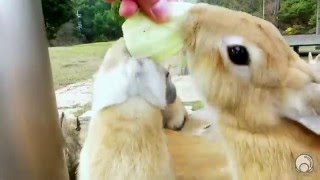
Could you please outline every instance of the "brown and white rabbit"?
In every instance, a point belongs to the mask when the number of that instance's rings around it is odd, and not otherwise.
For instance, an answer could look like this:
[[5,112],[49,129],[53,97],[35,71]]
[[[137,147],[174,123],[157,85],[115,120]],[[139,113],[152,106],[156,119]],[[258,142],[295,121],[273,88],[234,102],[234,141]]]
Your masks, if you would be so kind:
[[[292,50],[276,28],[269,22],[242,12],[235,11],[216,6],[204,4],[197,4],[190,10],[183,26],[184,44],[184,53],[188,60],[189,70],[202,94],[208,103],[218,108],[218,129],[223,139],[224,150],[234,166],[234,179],[286,179],[290,180],[297,179],[320,179],[320,119],[315,113],[313,108],[310,104],[310,97],[306,96],[306,91],[313,89],[312,84],[319,85],[320,81],[319,67],[312,68],[305,62]],[[313,164],[306,164],[310,167],[308,173],[297,172],[295,159],[302,154],[309,154],[313,159]]]

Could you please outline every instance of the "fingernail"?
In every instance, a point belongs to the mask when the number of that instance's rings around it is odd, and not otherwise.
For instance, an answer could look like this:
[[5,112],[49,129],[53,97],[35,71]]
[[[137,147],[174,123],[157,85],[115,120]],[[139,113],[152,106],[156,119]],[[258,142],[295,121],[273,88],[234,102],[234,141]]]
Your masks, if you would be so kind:
[[169,12],[168,7],[169,9],[168,2],[167,0],[160,0],[156,3],[155,3],[151,9],[151,13],[153,14],[156,19],[157,20],[162,22],[167,20],[168,18],[168,14]]
[[126,17],[132,16],[138,9],[138,5],[132,0],[122,0],[119,10],[120,17],[121,16]]

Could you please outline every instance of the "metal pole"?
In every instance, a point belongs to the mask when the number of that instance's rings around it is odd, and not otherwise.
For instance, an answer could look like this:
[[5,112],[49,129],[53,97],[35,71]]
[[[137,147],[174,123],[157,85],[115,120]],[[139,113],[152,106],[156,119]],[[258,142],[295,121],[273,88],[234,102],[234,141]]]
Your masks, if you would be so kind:
[[68,179],[67,170],[63,155],[63,139],[61,131],[58,124],[58,118],[52,80],[51,70],[45,33],[40,0],[0,0],[0,180],[4,179],[45,180],[43,179],[63,180]]
[[262,10],[263,10],[262,15],[263,13],[262,18],[265,19],[265,0],[262,1],[262,7],[263,5]]
[[317,3],[317,12],[316,19],[317,17],[316,22],[317,20],[316,34],[320,35],[320,0],[318,0]]

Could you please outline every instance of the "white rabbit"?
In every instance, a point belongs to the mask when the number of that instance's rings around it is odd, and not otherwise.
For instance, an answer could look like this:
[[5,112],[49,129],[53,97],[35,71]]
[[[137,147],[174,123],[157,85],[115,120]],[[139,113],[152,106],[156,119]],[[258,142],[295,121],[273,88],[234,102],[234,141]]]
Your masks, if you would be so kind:
[[166,105],[169,97],[175,98],[175,96],[167,96],[172,91],[176,91],[171,87],[166,87],[166,70],[149,59],[138,59],[130,57],[125,47],[123,40],[120,39],[109,49],[101,66],[96,76],[93,89],[93,116],[90,122],[87,136],[80,154],[79,175],[79,180],[101,180],[105,179],[116,180],[151,180],[175,179],[167,146],[167,140],[163,130],[163,123],[161,111]]

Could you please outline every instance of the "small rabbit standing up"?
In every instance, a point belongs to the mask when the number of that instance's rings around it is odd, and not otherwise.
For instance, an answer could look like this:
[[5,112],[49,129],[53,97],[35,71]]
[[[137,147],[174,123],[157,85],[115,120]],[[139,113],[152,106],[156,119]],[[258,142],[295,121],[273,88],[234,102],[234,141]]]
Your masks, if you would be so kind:
[[[292,50],[276,28],[269,22],[242,12],[235,11],[216,6],[204,4],[197,4],[190,10],[182,28],[184,32],[184,53],[187,58],[190,72],[202,94],[208,103],[218,108],[218,129],[223,139],[225,152],[233,165],[235,179],[247,180],[252,179],[274,180],[279,179],[291,180],[298,179],[320,179],[320,119],[314,111],[315,107],[310,104],[311,98],[320,94],[306,95],[310,90],[320,83],[320,74],[316,73],[319,67],[312,67],[304,61]],[[313,162],[303,164],[304,168],[296,167],[296,159],[302,154],[306,154],[312,157]]]
[[79,158],[79,154],[82,146],[80,142],[79,136],[81,128],[80,126],[80,122],[78,118],[75,120],[66,118],[65,114],[66,113],[62,112],[60,118],[60,123],[65,142],[65,150],[64,152],[67,165],[68,169],[69,177],[70,180],[75,180],[76,178],[76,173],[78,165]]
[[[307,92],[307,96],[311,99],[310,105],[311,104],[313,108],[314,107],[315,112],[320,116],[320,85],[315,83],[311,83],[313,84],[309,85],[309,88],[306,89],[308,93]],[[319,54],[314,58],[313,59],[312,55],[310,51],[308,57],[308,62],[310,67],[315,73],[320,74],[320,54]]]
[[149,59],[138,59],[130,57],[125,47],[123,40],[120,39],[109,49],[94,81],[92,110],[93,116],[90,122],[87,136],[80,154],[79,175],[79,180],[104,180],[108,179],[113,180],[170,180],[175,179],[168,150],[166,137],[163,131],[163,123],[161,111],[166,106],[167,102],[174,102],[176,96],[175,88],[166,86],[168,76],[166,70]]
[[320,54],[319,54],[314,58],[313,59],[312,54],[310,51],[308,54],[308,63],[311,64],[315,64],[319,63],[320,59]]

